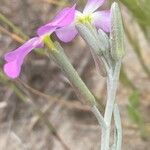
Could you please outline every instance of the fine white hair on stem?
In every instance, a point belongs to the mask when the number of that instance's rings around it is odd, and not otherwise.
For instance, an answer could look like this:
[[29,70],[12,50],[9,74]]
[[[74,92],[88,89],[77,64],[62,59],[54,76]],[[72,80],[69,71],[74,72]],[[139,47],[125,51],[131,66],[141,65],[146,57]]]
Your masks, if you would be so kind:
[[91,109],[97,119],[98,122],[100,126],[104,129],[108,128],[107,127],[106,124],[102,115],[99,111],[97,107],[94,105],[94,107],[93,105]]
[[121,150],[122,140],[122,132],[121,119],[119,109],[117,103],[114,105],[114,118],[116,133],[116,139],[115,144],[116,142],[115,149],[116,150]]

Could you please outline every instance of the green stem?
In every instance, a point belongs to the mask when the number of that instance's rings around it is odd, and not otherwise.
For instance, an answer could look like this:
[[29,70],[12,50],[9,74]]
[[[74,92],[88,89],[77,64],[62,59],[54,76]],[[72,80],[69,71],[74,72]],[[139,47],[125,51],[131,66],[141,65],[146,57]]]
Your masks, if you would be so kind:
[[101,142],[102,150],[109,150],[110,133],[111,125],[112,116],[114,109],[114,105],[116,97],[117,88],[119,77],[121,64],[121,60],[117,62],[116,63],[114,71],[112,69],[108,72],[107,83],[107,100],[105,112],[104,117],[105,123],[106,121],[107,128],[106,130],[102,130],[102,137]]
[[86,86],[85,84],[80,77],[76,71],[71,64],[64,52],[61,46],[59,45],[61,44],[56,43],[52,47],[52,43],[50,43],[50,39],[49,37],[48,41],[45,41],[46,46],[51,49],[49,49],[49,53],[50,55],[62,70],[65,74],[68,79],[73,87],[77,90],[77,94],[79,94],[88,104],[94,106],[92,105],[96,105],[95,97],[93,95]]
[[115,144],[114,150],[121,150],[122,142],[122,132],[121,119],[119,109],[117,104],[115,104],[114,109],[114,118],[116,133],[116,137],[114,142]]
[[68,79],[75,90],[80,97],[81,98],[89,105],[91,106],[91,109],[96,118],[97,118],[98,122],[102,128],[105,128],[106,126],[104,119],[100,112],[98,111],[96,101],[94,96],[93,95],[82,80],[70,62],[64,52],[62,47],[61,47],[59,43],[55,42],[54,44],[51,40],[50,37],[45,37],[44,41],[46,46],[48,47],[49,53],[50,55],[53,59],[58,65],[61,68],[65,75]]

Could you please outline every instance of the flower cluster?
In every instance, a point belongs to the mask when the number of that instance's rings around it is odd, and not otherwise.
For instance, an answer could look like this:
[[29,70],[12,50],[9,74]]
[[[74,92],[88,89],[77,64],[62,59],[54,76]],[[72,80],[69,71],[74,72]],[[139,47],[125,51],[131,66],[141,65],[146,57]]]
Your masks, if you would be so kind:
[[109,33],[110,31],[110,10],[96,11],[100,6],[102,6],[105,1],[106,0],[88,0],[86,5],[82,13],[75,9],[76,5],[72,6],[74,7],[69,7],[65,8],[56,15],[52,21],[45,25],[37,29],[37,36],[32,38],[26,42],[20,47],[13,51],[6,54],[5,54],[4,58],[6,62],[4,66],[4,71],[7,76],[14,79],[15,78],[19,76],[24,59],[33,49],[38,48],[43,48],[44,44],[43,40],[45,36],[49,35],[49,36],[54,32],[55,32],[58,38],[62,41],[67,43],[68,42],[72,41],[78,33],[76,26],[75,26],[77,22],[88,22],[94,25],[99,29],[100,28],[104,31]]

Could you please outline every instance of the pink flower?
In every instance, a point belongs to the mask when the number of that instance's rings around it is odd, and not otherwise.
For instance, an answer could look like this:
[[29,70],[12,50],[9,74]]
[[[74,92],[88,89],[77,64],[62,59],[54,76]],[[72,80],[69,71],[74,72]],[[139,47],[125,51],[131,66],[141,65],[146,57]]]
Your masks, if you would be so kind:
[[32,38],[26,42],[20,47],[13,51],[6,54],[4,58],[6,62],[4,66],[4,71],[7,76],[14,79],[15,78],[19,76],[24,59],[27,55],[29,53],[34,49],[36,48],[40,48],[44,47],[43,39],[46,35],[50,35],[54,32],[55,32],[59,39],[64,42],[68,42],[74,39],[74,38],[77,34],[78,33],[75,27],[76,22],[81,21],[87,21],[87,20],[98,28],[102,28],[105,32],[109,32],[110,28],[110,12],[109,10],[99,11],[95,11],[101,6],[102,6],[105,1],[106,0],[88,0],[88,1],[82,13],[76,10],[75,9],[76,4],[74,6],[70,8],[70,7],[65,8],[57,14],[55,18],[49,23],[37,29],[37,34],[38,36]]
[[5,54],[4,58],[6,62],[6,63],[4,66],[4,71],[7,76],[13,79],[19,76],[24,59],[32,50],[36,48],[40,48],[44,47],[43,39],[45,35],[50,35],[54,32],[59,28],[69,25],[74,19],[75,13],[75,4],[74,6],[70,8],[68,7],[59,12],[57,16],[49,23],[39,28],[37,31],[38,36],[32,38],[26,42],[20,47],[13,51],[6,54]]
[[88,0],[86,5],[82,13],[76,10],[75,17],[74,21],[70,24],[67,26],[65,26],[57,30],[56,29],[56,34],[61,41],[68,42],[73,40],[78,33],[77,29],[75,27],[76,22],[80,21],[84,21],[83,22],[88,20],[90,22],[94,25],[99,29],[100,27],[103,31],[108,32],[110,32],[110,10],[96,11],[99,7],[103,5],[106,0]]

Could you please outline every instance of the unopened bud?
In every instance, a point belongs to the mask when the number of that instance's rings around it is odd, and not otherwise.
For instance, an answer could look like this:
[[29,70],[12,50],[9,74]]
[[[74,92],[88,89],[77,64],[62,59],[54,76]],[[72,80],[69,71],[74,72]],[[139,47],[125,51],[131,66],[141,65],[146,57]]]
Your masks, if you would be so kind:
[[124,45],[124,33],[122,19],[121,13],[118,5],[116,2],[114,2],[111,7],[111,29],[110,36],[111,50],[111,54],[113,58],[113,59],[117,60],[121,59],[124,55],[125,54]]
[[101,55],[102,55],[104,51],[108,50],[109,44],[109,40],[107,35],[101,31],[97,32],[96,28],[93,26],[89,24],[86,24],[78,23],[76,26],[80,34],[85,41],[91,48],[91,52],[94,59],[97,71],[103,76],[104,76],[108,75],[106,74],[106,70],[102,60],[101,59]]
[[102,62],[102,58],[98,55],[96,54],[91,50],[92,55],[95,63],[96,69],[98,73],[99,74],[104,77],[108,76],[107,75],[106,69],[103,61]]
[[79,32],[79,33],[81,36],[90,47],[95,51],[97,52],[95,53],[99,53],[100,50],[99,47],[98,43],[96,39],[93,30],[92,32],[90,27],[90,29],[85,25],[87,24],[78,23],[76,26]]
[[101,47],[101,49],[103,52],[109,50],[109,37],[108,36],[103,30],[99,29],[98,32],[99,40]]

